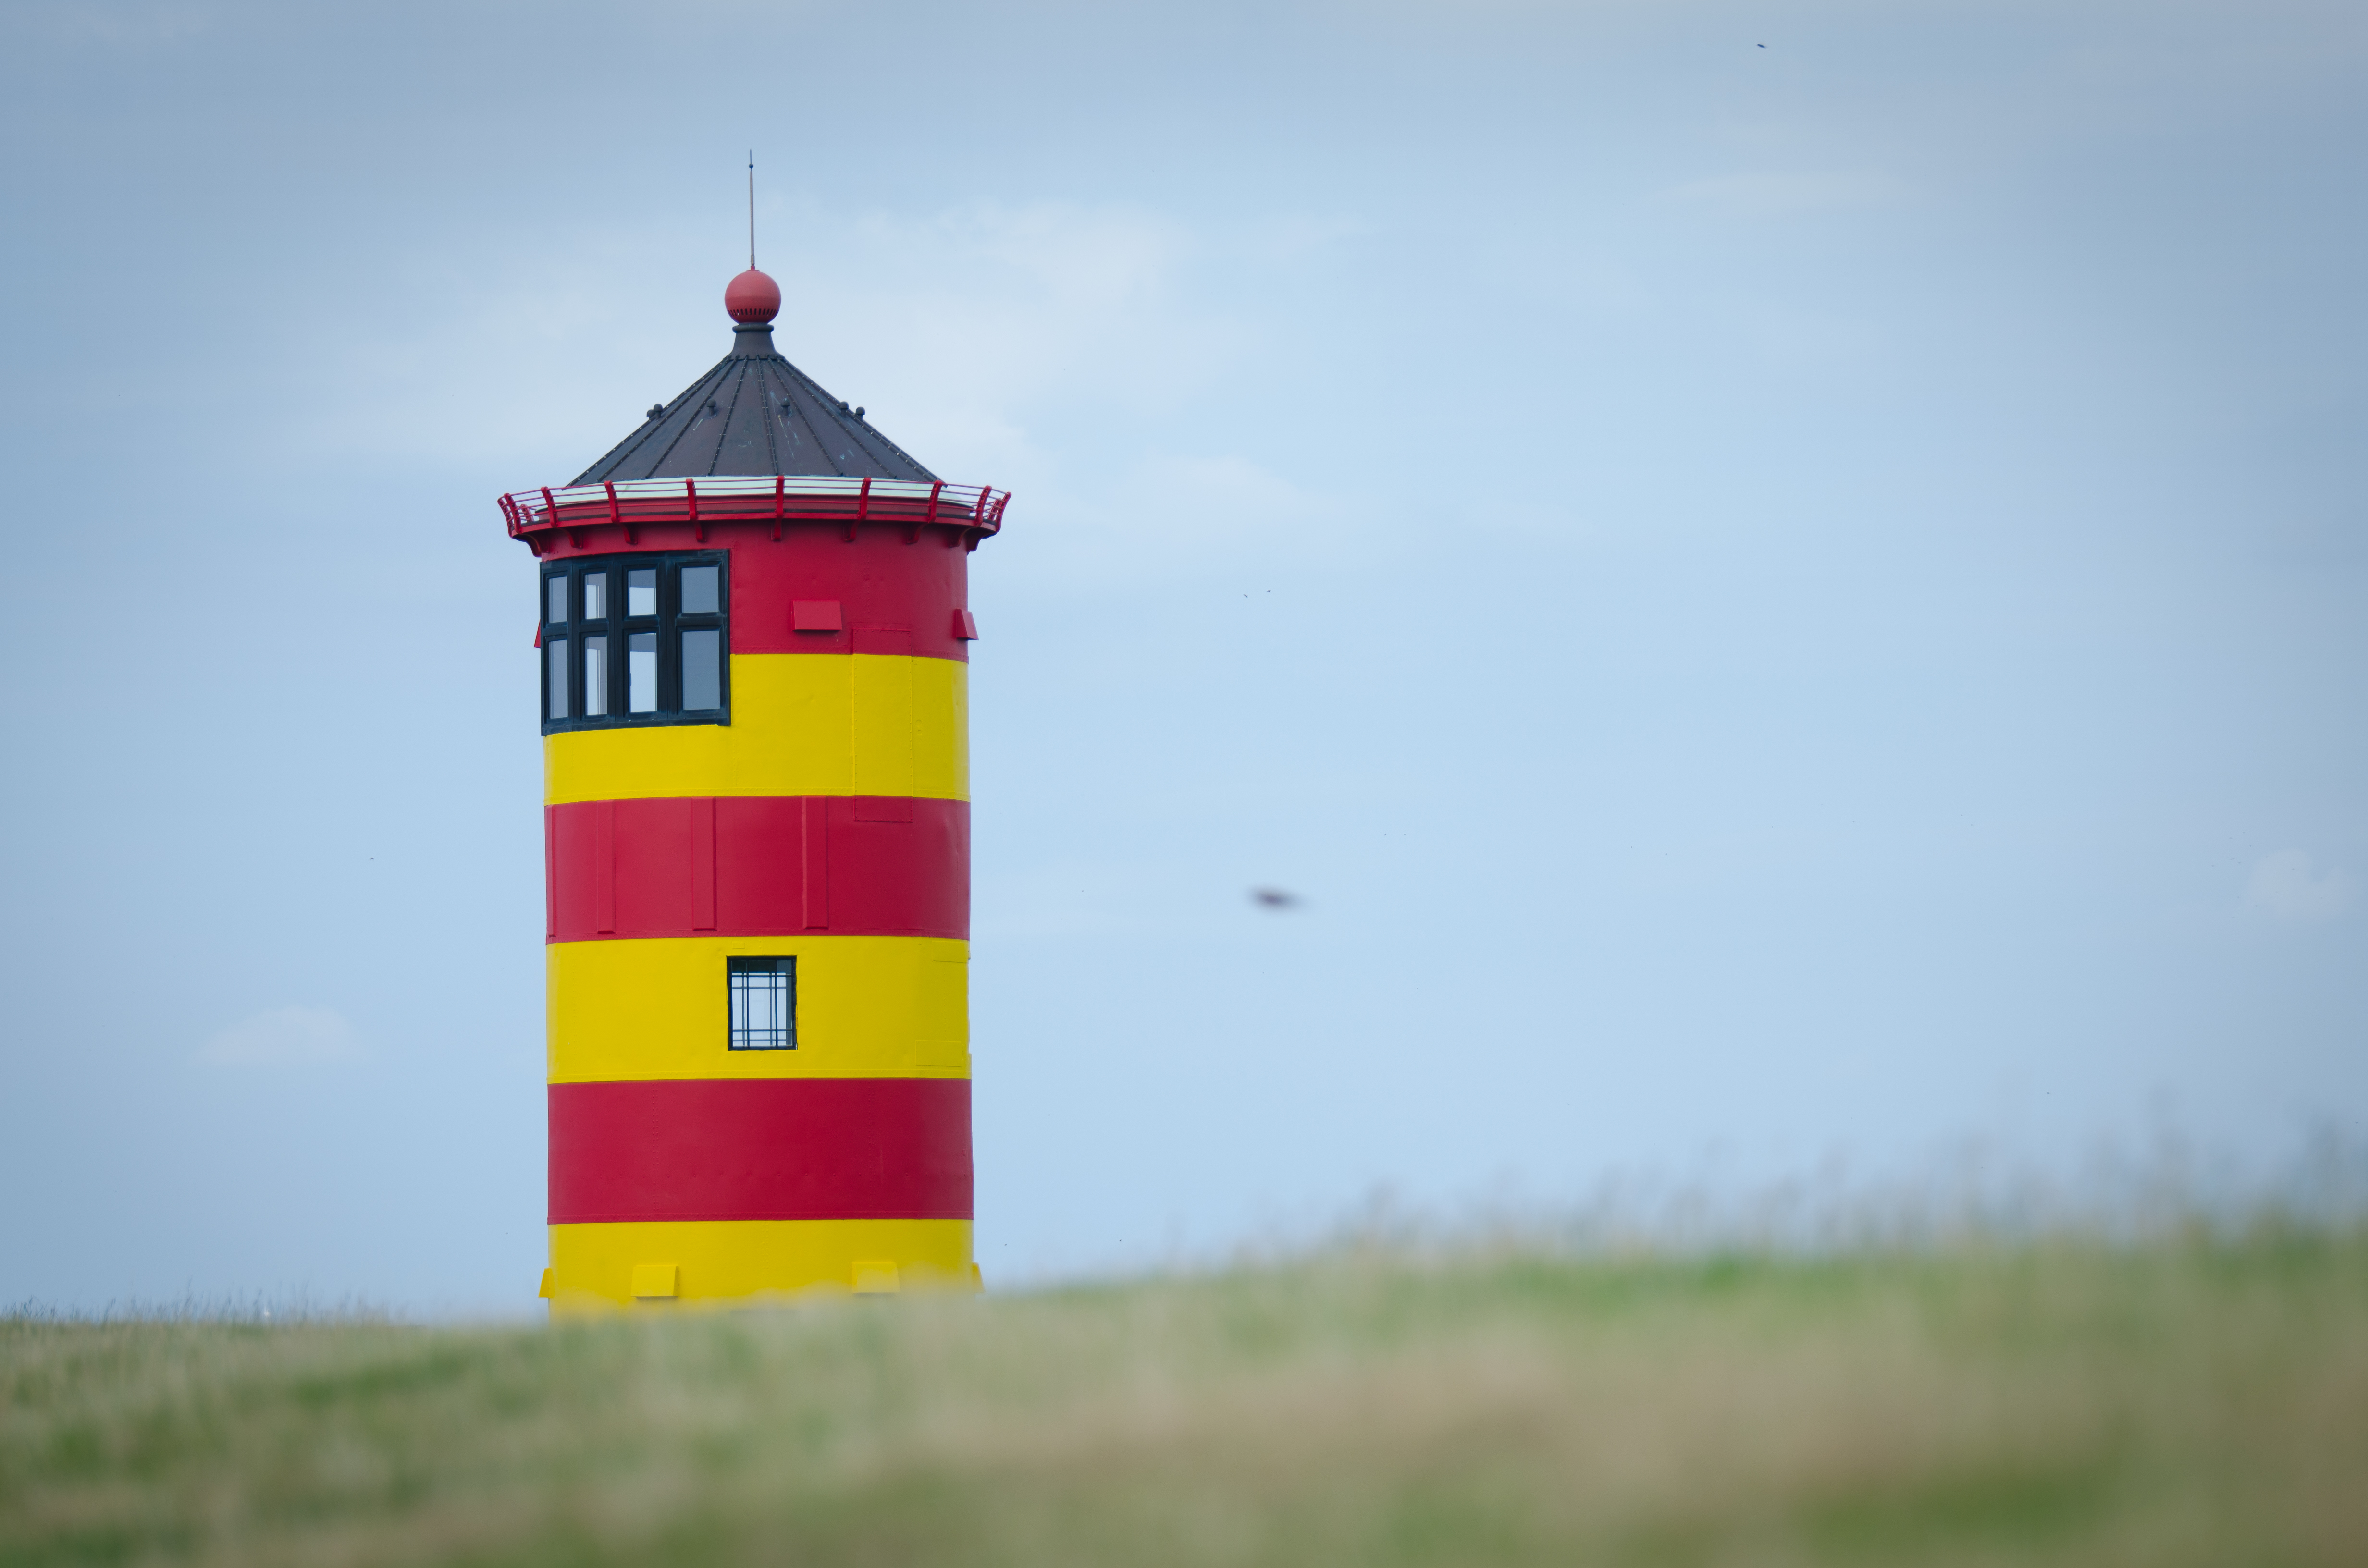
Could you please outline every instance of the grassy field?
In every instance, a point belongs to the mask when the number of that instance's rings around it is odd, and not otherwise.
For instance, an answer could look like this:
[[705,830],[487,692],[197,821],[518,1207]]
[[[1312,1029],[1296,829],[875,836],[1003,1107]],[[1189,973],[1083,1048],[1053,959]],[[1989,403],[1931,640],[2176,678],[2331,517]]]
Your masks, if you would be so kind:
[[1497,1252],[1439,1257],[1346,1254],[1261,1268],[974,1301],[915,1300],[536,1329],[0,1319],[0,1563],[1030,1564],[2368,1564],[2368,1235],[2266,1232],[2237,1240],[1916,1249],[1826,1259],[1584,1260]]

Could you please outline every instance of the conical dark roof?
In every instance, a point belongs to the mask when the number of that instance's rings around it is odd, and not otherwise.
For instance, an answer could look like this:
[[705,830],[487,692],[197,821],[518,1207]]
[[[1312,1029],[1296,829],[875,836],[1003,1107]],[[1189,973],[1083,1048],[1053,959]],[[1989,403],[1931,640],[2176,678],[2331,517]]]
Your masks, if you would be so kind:
[[663,477],[724,475],[835,475],[934,483],[938,478],[865,421],[859,411],[833,397],[775,350],[768,323],[746,321],[735,327],[733,352],[675,399],[652,410],[645,423],[571,483],[580,484]]

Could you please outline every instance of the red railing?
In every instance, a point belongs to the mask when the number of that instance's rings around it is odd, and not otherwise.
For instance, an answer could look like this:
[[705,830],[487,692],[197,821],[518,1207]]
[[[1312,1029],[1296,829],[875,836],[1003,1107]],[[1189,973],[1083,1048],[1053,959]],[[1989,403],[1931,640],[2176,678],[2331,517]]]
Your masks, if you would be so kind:
[[905,529],[907,542],[917,542],[924,528],[949,528],[946,543],[966,542],[971,547],[998,530],[1011,494],[986,486],[816,476],[714,476],[615,482],[510,493],[497,499],[510,534],[541,553],[541,536],[556,528],[576,534],[596,528],[621,528],[630,544],[639,526],[689,521],[703,541],[707,524],[721,520],[771,521],[776,540],[787,521],[830,521],[841,524],[849,541],[862,526],[894,526]]

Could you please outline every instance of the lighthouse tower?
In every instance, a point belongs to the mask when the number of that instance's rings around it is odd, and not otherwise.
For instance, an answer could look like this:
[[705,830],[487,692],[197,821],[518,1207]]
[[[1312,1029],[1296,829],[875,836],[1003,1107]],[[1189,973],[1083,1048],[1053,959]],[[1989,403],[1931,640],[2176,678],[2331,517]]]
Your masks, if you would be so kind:
[[558,1312],[830,1291],[974,1290],[967,1006],[969,824],[966,720],[969,552],[998,528],[1008,493],[942,482],[775,350],[780,288],[753,267],[728,285],[732,351],[570,483],[503,496],[507,526],[536,556],[545,790],[550,1254],[541,1290]]

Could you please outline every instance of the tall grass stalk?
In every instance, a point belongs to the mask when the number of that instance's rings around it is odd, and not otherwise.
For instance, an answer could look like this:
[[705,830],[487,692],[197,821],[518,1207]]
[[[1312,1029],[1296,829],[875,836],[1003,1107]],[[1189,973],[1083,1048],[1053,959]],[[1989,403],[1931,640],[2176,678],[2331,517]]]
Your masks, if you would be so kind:
[[1401,1248],[1375,1242],[1216,1271],[977,1301],[910,1301],[531,1328],[419,1328],[370,1321],[16,1316],[0,1322],[0,1563],[1058,1564],[1833,1563],[2354,1564],[2368,1554],[2368,1233],[2356,1226],[2264,1222],[2112,1238],[2069,1233],[1806,1253],[1744,1247],[1606,1257],[1508,1238]]

